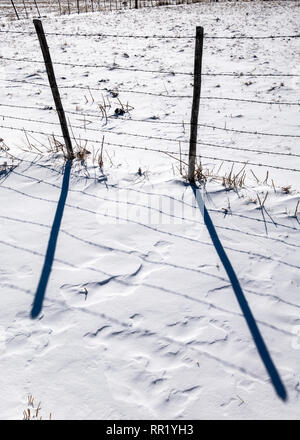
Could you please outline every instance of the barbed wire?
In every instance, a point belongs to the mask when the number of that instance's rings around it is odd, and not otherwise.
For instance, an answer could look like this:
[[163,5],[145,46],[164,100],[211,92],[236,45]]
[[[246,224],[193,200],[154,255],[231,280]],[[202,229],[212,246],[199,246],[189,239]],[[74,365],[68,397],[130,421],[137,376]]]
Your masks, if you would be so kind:
[[[135,68],[128,68],[120,66],[114,65],[80,64],[61,62],[57,61],[53,61],[52,64],[57,65],[67,66],[74,67],[97,68],[104,68],[110,70],[115,70],[130,71],[148,73],[166,74],[177,75],[194,76],[194,73],[190,72],[175,71],[161,70],[141,69]],[[300,77],[300,74],[274,73],[269,73],[265,74],[261,73],[247,73],[241,72],[237,73],[233,72],[213,73],[209,72],[205,72],[200,74],[203,76],[212,76],[239,77]],[[21,59],[6,57],[1,56],[0,59],[5,60],[19,62],[24,62],[33,63],[44,64],[44,61],[40,60],[24,59],[26,58]]]
[[[267,164],[236,160],[198,154],[196,155],[201,161],[202,157],[204,159],[214,160],[223,162],[243,164],[244,165],[249,165],[261,167],[265,167],[280,170],[296,172],[300,172],[299,169],[290,168]],[[173,157],[170,155],[189,156],[189,152],[182,152],[165,150],[157,149],[149,147],[145,147],[113,143],[105,141],[104,145],[108,145],[128,149],[132,149],[162,153]],[[63,136],[58,134],[50,133],[43,132],[34,130],[24,130],[24,128],[19,128],[0,125],[0,128],[25,132],[30,133],[39,134],[51,137],[55,136],[56,137],[63,138]],[[76,137],[72,135],[71,138],[78,141],[83,142],[88,142],[95,143],[103,145],[103,141],[92,139],[80,137]],[[177,156],[174,158],[178,160]]]
[[[255,131],[245,130],[241,130],[230,128],[217,126],[209,124],[203,123],[198,123],[197,126],[217,130],[242,134],[247,134],[261,136],[279,137],[288,138],[300,138],[300,135],[283,134],[275,133],[271,133]],[[190,122],[184,121],[180,122],[174,121],[162,121],[155,119],[139,119],[128,117],[130,118],[121,118],[111,115],[106,117],[109,119],[117,119],[129,122],[137,122],[144,123],[161,124],[168,125],[183,126],[187,125],[189,126],[194,125]],[[0,106],[6,107],[27,109],[42,110],[48,110],[57,111],[52,107],[45,107],[23,106],[8,104],[4,104],[0,103]],[[99,114],[81,113],[83,112],[65,110],[65,114],[66,113],[78,116],[88,117],[99,118],[103,119],[103,115]],[[17,119],[34,122],[44,122],[38,120],[16,117],[8,115],[0,115],[0,117],[13,119]],[[94,130],[89,128],[85,128],[88,130]],[[49,123],[45,121],[44,123]]]
[[[110,93],[116,92],[119,93],[128,93],[155,96],[162,98],[180,98],[188,98],[190,99],[194,96],[190,95],[174,95],[159,93],[142,91],[126,89],[120,89],[117,87],[111,89],[105,88],[99,88],[86,86],[66,85],[59,85],[59,89],[75,89],[91,91],[106,91]],[[237,102],[252,103],[271,105],[296,106],[300,106],[300,102],[292,102],[270,101],[265,101],[248,99],[240,98],[218,97],[212,96],[201,96],[201,100],[221,100]],[[49,84],[39,83],[23,80],[1,79],[1,81],[16,83],[28,84],[43,87],[50,88]]]
[[[127,68],[120,66],[115,65],[87,64],[80,64],[61,62],[57,61],[53,61],[52,64],[56,65],[60,65],[74,67],[97,68],[105,68],[109,70],[117,70],[132,71],[148,73],[170,74],[172,75],[179,74],[177,75],[193,76],[193,72],[184,72],[174,71],[158,70],[131,68]],[[0,59],[9,61],[22,62],[44,64],[44,61],[40,60],[25,59],[25,58],[21,59],[6,57],[1,56]],[[202,75],[207,75],[206,73]]]
[[[79,64],[62,62],[56,61],[52,61],[52,65],[58,65],[74,67],[97,68],[104,68],[110,70],[116,70],[131,71],[147,73],[172,74],[171,75],[179,74],[177,75],[193,76],[193,72],[184,72],[174,71],[158,70],[131,68],[127,68],[120,66],[115,65],[93,64],[95,65],[89,64]],[[35,60],[23,58],[21,59],[6,57],[1,56],[0,59],[9,61],[20,62],[26,62],[31,63],[44,64],[44,61],[40,60]]]
[[[219,127],[214,125],[199,123],[196,126],[201,127],[209,128],[215,130],[219,130],[236,133],[243,134],[247,134],[261,136],[271,136],[289,138],[300,138],[300,135],[258,132],[256,131],[239,130],[231,128]],[[122,119],[118,118],[120,120],[128,122],[136,122],[156,124],[160,124],[182,126],[187,125],[191,126],[192,124],[190,122],[182,121],[183,122],[169,121],[148,120],[142,119],[126,118]],[[20,120],[24,121],[35,122],[54,125],[61,125],[57,122],[41,121],[36,119],[24,118],[16,116],[4,115],[0,115],[1,118],[6,118]],[[0,106],[4,106],[30,109],[39,110],[51,110],[56,111],[54,108],[25,106],[16,106],[9,104],[1,104],[0,102]],[[70,111],[66,110],[65,113],[72,114],[72,115],[88,117],[99,118],[103,119],[103,116],[101,114],[97,115],[88,114],[74,111]],[[86,127],[73,126],[73,127],[93,131],[100,131],[97,129]],[[167,138],[162,138],[149,136],[150,139],[170,140]],[[116,115],[112,115],[107,117],[109,119],[116,119]],[[261,152],[258,150],[247,150],[250,151]],[[123,134],[134,135],[131,133],[121,133]],[[144,135],[140,135],[136,134],[138,136],[145,137]],[[111,133],[115,133],[113,131],[109,130]],[[176,141],[176,139],[171,139],[172,141]],[[291,154],[287,153],[285,154],[289,156]],[[184,142],[179,139],[178,141]],[[216,145],[210,144],[212,146]]]
[[300,34],[284,35],[278,35],[258,36],[250,36],[244,35],[246,36],[241,35],[235,36],[217,36],[205,35],[204,33],[204,38],[208,39],[229,40],[248,40],[246,39],[253,40],[260,40],[269,39],[274,40],[272,39],[291,38],[299,38]]
[[[165,98],[192,98],[192,95],[173,95],[158,93],[153,92],[139,91],[128,89],[120,89],[118,88],[117,92],[124,93],[129,93],[147,95],[160,97]],[[59,89],[75,89],[91,91],[106,91],[110,93],[115,92],[114,88],[110,89],[106,88],[94,87],[85,86],[67,85],[63,85],[59,84]],[[27,84],[44,87],[50,88],[49,84],[41,83],[34,82],[25,80],[5,79],[1,79],[1,81],[7,82]],[[300,105],[300,103],[292,103],[292,105]]]
[[[103,68],[111,70],[119,70],[160,74],[183,75],[193,76],[192,72],[184,72],[161,70],[140,69],[132,67],[123,67],[116,64],[108,65],[75,64],[57,61],[52,63],[56,65],[91,68]],[[208,72],[202,74],[203,76],[258,77],[300,77],[300,74],[270,73],[244,73],[228,72],[220,73]],[[272,133],[268,133],[253,131],[232,129],[225,127],[221,127],[208,124],[199,123],[198,126],[214,129],[245,134],[282,137],[291,138],[299,138],[299,135]],[[262,154],[269,154],[274,155],[300,157],[300,155],[289,153],[282,153],[227,146],[223,145],[211,144],[203,142],[199,142],[196,144],[212,147],[251,152]],[[117,132],[109,130],[102,130],[101,134],[108,133],[118,135],[138,137],[151,140],[152,139],[166,141],[189,143],[185,140],[152,136],[135,133]],[[300,172],[300,170],[278,166],[247,162],[236,160],[231,160],[201,155],[202,158],[214,160],[220,160],[224,162],[237,163],[246,165],[261,166],[290,171]],[[177,152],[173,152],[146,147],[142,147],[130,145],[117,144],[106,142],[106,145],[157,152],[167,154],[180,154]],[[300,105],[300,103],[285,103],[271,102],[233,98],[204,97],[201,99],[225,99],[230,101],[253,102],[258,102],[266,104],[291,105]],[[138,122],[143,122],[174,125],[191,124],[186,122],[147,120],[128,118],[127,121]],[[0,117],[43,124],[59,126],[59,123],[4,115],[0,115]],[[44,64],[44,62],[37,60],[0,57],[1,59],[10,61],[36,63]],[[99,143],[103,143],[100,141],[78,137],[71,136],[75,140]],[[99,129],[77,126],[72,127],[87,131],[94,131],[99,133]],[[79,86],[63,86],[60,88],[81,88],[87,90],[95,90],[94,88]],[[65,113],[80,115],[86,117],[98,117],[95,115],[90,115],[82,113],[68,111]],[[52,134],[31,130],[26,130],[28,133],[34,133],[48,136],[52,136]],[[175,95],[171,95],[156,94],[161,97],[172,97],[180,98],[185,96]],[[13,127],[0,126],[7,129],[25,131],[24,129]],[[19,82],[37,85],[37,83],[24,81],[10,80],[10,82]],[[128,93],[135,93],[151,94],[151,92],[130,91]],[[111,93],[112,91],[106,88],[97,90],[105,90]],[[48,87],[50,85],[43,84],[38,85]],[[182,152],[183,157],[189,154]],[[234,39],[237,37],[227,37],[226,38]],[[220,39],[223,37],[211,37]],[[266,36],[262,38],[274,38]],[[167,38],[164,35],[160,38]],[[277,36],[278,39],[284,36]],[[57,137],[64,137],[56,134]],[[247,38],[245,35],[240,37]],[[64,34],[56,34],[61,36]],[[185,97],[193,97],[190,95]],[[76,37],[76,34],[71,35]],[[299,37],[299,35],[293,37]]]
[[201,100],[205,99],[206,100],[223,100],[237,102],[251,103],[255,103],[271,105],[282,105],[295,106],[299,106],[300,102],[290,102],[270,101],[265,101],[248,99],[240,98],[217,97],[208,97],[204,96],[203,98],[201,95]]
[[[195,39],[195,35],[135,35],[121,34],[99,33],[67,33],[49,32],[45,32],[45,35],[53,36],[76,37],[97,37],[120,38],[127,38],[150,39]],[[255,36],[243,35],[221,36],[214,35],[204,34],[204,38],[209,39],[232,40],[245,40],[270,39],[299,38],[300,34],[280,35]],[[0,30],[0,33],[8,33],[30,35],[36,35],[35,31],[30,31]]]
[[224,127],[216,126],[204,123],[199,123],[198,126],[203,127],[209,128],[215,130],[219,130],[228,132],[232,132],[242,134],[246,134],[262,136],[278,137],[289,138],[300,138],[300,135],[285,134],[273,133],[261,132],[257,131],[243,130],[236,129]]

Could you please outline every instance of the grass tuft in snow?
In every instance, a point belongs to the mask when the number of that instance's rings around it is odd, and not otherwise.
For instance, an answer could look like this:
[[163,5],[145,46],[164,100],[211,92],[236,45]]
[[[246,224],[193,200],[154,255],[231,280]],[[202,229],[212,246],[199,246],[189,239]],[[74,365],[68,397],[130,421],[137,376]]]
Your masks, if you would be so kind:
[[[23,420],[43,420],[43,417],[41,413],[42,408],[41,406],[41,402],[39,402],[36,406],[35,403],[35,399],[31,393],[28,397],[27,407],[23,412]],[[50,412],[48,419],[51,420],[52,416]]]

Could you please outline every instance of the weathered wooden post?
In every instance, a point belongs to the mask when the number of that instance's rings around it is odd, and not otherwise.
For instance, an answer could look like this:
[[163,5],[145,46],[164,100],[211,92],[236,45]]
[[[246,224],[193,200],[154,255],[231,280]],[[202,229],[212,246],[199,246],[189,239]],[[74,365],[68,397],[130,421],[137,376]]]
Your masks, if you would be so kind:
[[35,5],[37,10],[38,16],[39,17],[41,17],[37,3],[37,2],[38,1],[34,0]]
[[191,117],[190,137],[189,160],[188,179],[190,182],[194,182],[195,176],[195,167],[197,148],[197,138],[198,120],[200,100],[201,88],[202,61],[203,49],[203,38],[204,32],[203,27],[197,27],[196,30],[195,55],[194,64],[194,78],[193,99]]
[[11,0],[12,5],[14,9],[16,16],[18,20],[20,19],[18,13],[14,4],[13,0]]
[[135,9],[138,9],[138,0],[135,0]]
[[65,144],[68,154],[68,159],[71,160],[74,158],[74,155],[71,141],[65,115],[60,96],[56,81],[55,75],[49,50],[43,28],[41,20],[34,19],[33,21],[39,41],[41,48],[45,64],[49,82],[58,115]]
[[28,14],[27,9],[25,4],[25,0],[23,0],[23,4],[26,16],[27,20],[28,18]]

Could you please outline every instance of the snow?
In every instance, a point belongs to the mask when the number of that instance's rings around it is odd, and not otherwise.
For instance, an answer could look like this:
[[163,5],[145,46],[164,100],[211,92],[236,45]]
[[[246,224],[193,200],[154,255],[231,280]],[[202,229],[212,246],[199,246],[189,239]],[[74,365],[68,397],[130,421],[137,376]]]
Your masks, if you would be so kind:
[[[209,36],[250,35],[254,36],[299,34],[300,5],[293,1],[255,2],[222,2],[43,18],[46,33],[191,36],[180,39],[47,36],[53,61],[87,65],[83,67],[54,65],[65,111],[85,113],[86,117],[67,112],[75,136],[95,140],[86,144],[91,153],[83,166],[77,158],[69,170],[60,153],[47,153],[48,139],[29,130],[60,134],[58,122],[49,88],[43,64],[1,60],[0,85],[2,89],[0,125],[27,130],[28,139],[44,154],[29,148],[24,132],[1,128],[0,135],[10,150],[1,152],[1,162],[17,166],[0,172],[1,222],[0,286],[2,291],[0,313],[1,390],[0,415],[2,419],[21,418],[30,394],[42,402],[43,417],[51,413],[53,419],[250,419],[299,418],[300,381],[299,218],[294,215],[299,196],[299,173],[276,168],[298,169],[298,138],[244,134],[199,127],[199,142],[237,148],[231,149],[200,145],[197,152],[220,160],[202,158],[204,168],[212,175],[199,190],[267,348],[287,394],[285,401],[279,396],[271,380],[274,374],[266,369],[242,309],[204,221],[193,191],[179,173],[179,140],[184,154],[188,149],[191,98],[160,97],[133,93],[138,91],[169,95],[192,95],[192,76],[142,72],[87,66],[100,65],[159,71],[193,72],[195,26],[201,25]],[[203,72],[281,73],[299,75],[299,39],[231,40],[204,39]],[[199,123],[242,130],[299,136],[299,107],[205,99],[201,101]],[[265,101],[299,102],[299,77],[203,77],[202,97],[226,97]],[[0,30],[33,31],[29,34],[1,33],[1,57],[34,60],[43,60],[33,25],[30,21],[3,22]],[[255,163],[265,166],[246,165],[244,185],[237,190],[225,190],[221,178],[229,173],[233,163],[221,159]],[[64,87],[73,86],[118,90],[120,102],[133,108],[122,117],[101,119],[99,105],[111,104],[107,111],[110,117],[121,103],[108,92]],[[50,276],[38,316],[31,314],[42,272]],[[102,171],[91,159],[100,146],[104,135],[104,165]],[[108,145],[112,143],[166,151],[171,154]],[[233,172],[238,173],[244,165],[235,163]],[[40,119],[41,123],[8,118]],[[265,152],[295,154],[290,156],[272,155]],[[265,210],[260,209],[258,198],[265,201]],[[2,104],[34,108],[6,107]],[[250,153],[249,148],[266,153]]]

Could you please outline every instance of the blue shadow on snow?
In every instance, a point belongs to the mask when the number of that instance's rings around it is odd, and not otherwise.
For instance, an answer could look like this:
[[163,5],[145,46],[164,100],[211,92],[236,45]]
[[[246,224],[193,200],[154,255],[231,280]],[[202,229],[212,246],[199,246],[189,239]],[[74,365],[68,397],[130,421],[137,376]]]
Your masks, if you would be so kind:
[[36,318],[42,310],[43,302],[53,263],[57,242],[59,232],[63,215],[64,209],[69,187],[70,175],[72,165],[72,161],[68,160],[65,166],[61,192],[56,211],[53,223],[51,230],[46,253],[43,267],[38,286],[36,292],[31,312],[31,318]]
[[267,348],[257,325],[242,289],[236,274],[225,251],[219,238],[213,223],[204,203],[203,199],[198,187],[194,184],[191,184],[193,192],[207,228],[214,246],[228,276],[240,307],[243,313],[249,329],[255,343],[258,352],[270,377],[272,383],[278,396],[284,401],[287,400],[287,393],[279,374],[274,364]]

